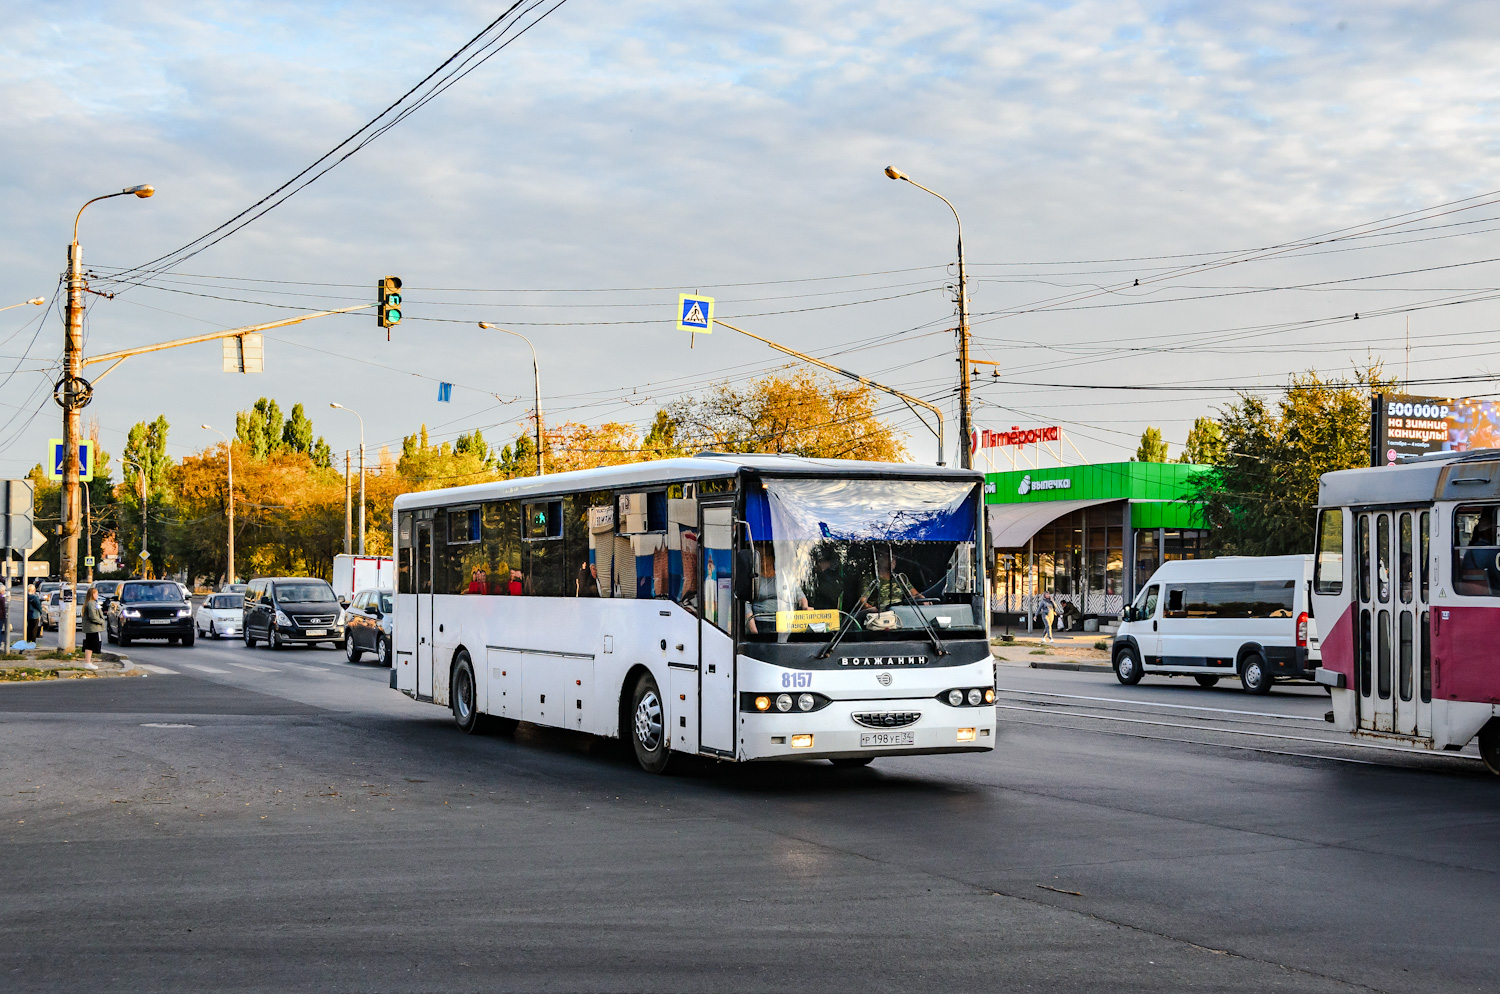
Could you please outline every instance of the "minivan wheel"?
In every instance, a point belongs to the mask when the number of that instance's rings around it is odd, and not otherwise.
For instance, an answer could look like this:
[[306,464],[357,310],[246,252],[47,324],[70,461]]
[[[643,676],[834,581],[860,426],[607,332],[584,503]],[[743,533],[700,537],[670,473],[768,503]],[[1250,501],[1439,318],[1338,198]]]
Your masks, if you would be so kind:
[[1247,693],[1255,695],[1264,695],[1269,693],[1273,680],[1263,657],[1258,653],[1252,653],[1243,659],[1241,669],[1241,680],[1243,688]]
[[1134,685],[1138,684],[1143,675],[1143,670],[1135,649],[1127,646],[1116,655],[1113,666],[1118,680],[1122,685]]
[[670,745],[664,704],[655,680],[648,671],[638,677],[631,699],[632,705],[629,715],[630,727],[629,734],[635,756],[642,769],[649,773],[658,774],[665,772],[670,758]]
[[482,730],[483,720],[477,709],[477,689],[472,664],[466,650],[460,650],[456,657],[452,675],[450,699],[455,721],[460,730],[468,734],[473,734]]
[[1209,688],[1216,686],[1219,681],[1219,677],[1214,675],[1195,675],[1194,678],[1200,687]]
[[273,628],[271,632],[269,643],[273,650],[278,651],[285,649],[285,642],[280,632]]

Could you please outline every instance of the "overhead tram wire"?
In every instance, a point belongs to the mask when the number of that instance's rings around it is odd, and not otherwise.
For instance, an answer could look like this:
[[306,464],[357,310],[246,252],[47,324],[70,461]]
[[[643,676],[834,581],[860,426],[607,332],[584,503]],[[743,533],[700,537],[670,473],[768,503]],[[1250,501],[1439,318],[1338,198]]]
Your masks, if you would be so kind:
[[[332,170],[493,57],[562,6],[568,0],[516,0],[509,7],[384,110],[280,186],[227,221],[177,249],[115,275],[112,281],[137,286],[197,255],[264,216]],[[552,4],[513,34],[512,30],[538,8]],[[409,105],[408,99],[422,91]]]

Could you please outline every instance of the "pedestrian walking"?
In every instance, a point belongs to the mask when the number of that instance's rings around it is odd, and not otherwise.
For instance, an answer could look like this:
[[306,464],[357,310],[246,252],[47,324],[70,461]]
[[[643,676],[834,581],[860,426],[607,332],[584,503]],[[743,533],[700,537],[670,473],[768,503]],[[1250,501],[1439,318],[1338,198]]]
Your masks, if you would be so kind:
[[81,623],[81,629],[84,635],[83,648],[85,669],[94,669],[98,668],[92,662],[92,654],[101,650],[100,638],[105,626],[105,619],[98,602],[98,594],[96,589],[89,587],[85,598]]
[[1057,610],[1053,595],[1049,592],[1043,595],[1042,612],[1045,629],[1044,640],[1048,642],[1056,642],[1053,632],[1054,622],[1057,616]]
[[27,623],[26,640],[34,643],[40,640],[45,614],[45,608],[41,597],[37,592],[34,584],[28,584],[26,590],[27,609],[26,614]]

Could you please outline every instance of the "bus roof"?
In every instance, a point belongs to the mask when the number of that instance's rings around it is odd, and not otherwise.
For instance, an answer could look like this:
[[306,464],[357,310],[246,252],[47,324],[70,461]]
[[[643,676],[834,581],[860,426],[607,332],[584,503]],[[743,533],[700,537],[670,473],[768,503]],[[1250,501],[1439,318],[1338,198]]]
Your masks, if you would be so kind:
[[[1395,503],[1421,503],[1447,499],[1460,499],[1467,496],[1490,497],[1500,493],[1500,474],[1490,468],[1500,469],[1500,450],[1484,449],[1459,452],[1436,453],[1400,462],[1395,465],[1335,471],[1320,476],[1319,507],[1335,507]],[[1455,487],[1452,481],[1465,478],[1471,485]]]
[[780,455],[700,453],[695,456],[613,466],[403,494],[396,498],[394,508],[405,509],[450,504],[463,501],[549,495],[630,486],[647,486],[697,480],[731,478],[746,470],[773,476],[825,476],[898,479],[948,480],[981,483],[984,478],[980,471],[921,465],[838,459],[817,459]]

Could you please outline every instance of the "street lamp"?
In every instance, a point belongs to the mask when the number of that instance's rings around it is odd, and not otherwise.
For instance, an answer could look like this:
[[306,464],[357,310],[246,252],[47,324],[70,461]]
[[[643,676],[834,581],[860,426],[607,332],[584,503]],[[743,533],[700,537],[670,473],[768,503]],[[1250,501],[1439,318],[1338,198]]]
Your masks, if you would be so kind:
[[0,307],[0,311],[8,310],[17,307],[32,305],[40,306],[46,302],[43,297],[36,297],[20,303]]
[[970,387],[968,300],[966,290],[966,274],[963,248],[961,219],[953,204],[943,196],[915,181],[892,166],[887,166],[884,171],[891,180],[903,180],[943,201],[952,212],[958,227],[957,257],[958,261],[959,345],[960,375],[959,391],[960,397],[960,466],[966,469],[972,468],[972,437]]
[[149,565],[149,555],[147,543],[147,481],[145,469],[139,462],[128,457],[121,456],[122,465],[127,464],[136,466],[141,483],[142,517],[142,542],[141,557]]
[[355,411],[336,402],[331,402],[329,406],[334,409],[344,410],[354,414],[359,419],[360,429],[359,465],[360,483],[360,502],[358,520],[359,534],[358,555],[365,556],[365,452],[364,429],[362,417]]
[[544,475],[542,443],[543,437],[543,417],[540,401],[539,366],[534,346],[526,336],[488,322],[478,322],[480,329],[498,331],[519,338],[525,342],[531,350],[533,359],[535,402],[536,471],[538,476]]
[[[81,377],[83,362],[83,295],[85,288],[81,249],[77,233],[83,211],[92,203],[117,196],[134,195],[143,199],[154,195],[153,186],[142,184],[86,201],[75,217],[72,240],[68,248],[67,297],[65,329],[64,374],[54,387],[54,397],[63,409],[63,437],[64,443],[62,513],[63,523],[60,565],[66,590],[77,584],[78,541],[80,532],[80,466],[76,457],[81,436],[81,410],[90,400],[91,387]],[[59,649],[71,652],[76,644],[74,605],[72,601],[65,601],[59,624]]]
[[201,428],[220,434],[225,440],[228,467],[227,540],[227,558],[226,583],[231,584],[235,583],[234,548],[234,519],[232,441],[224,432],[204,423]]

